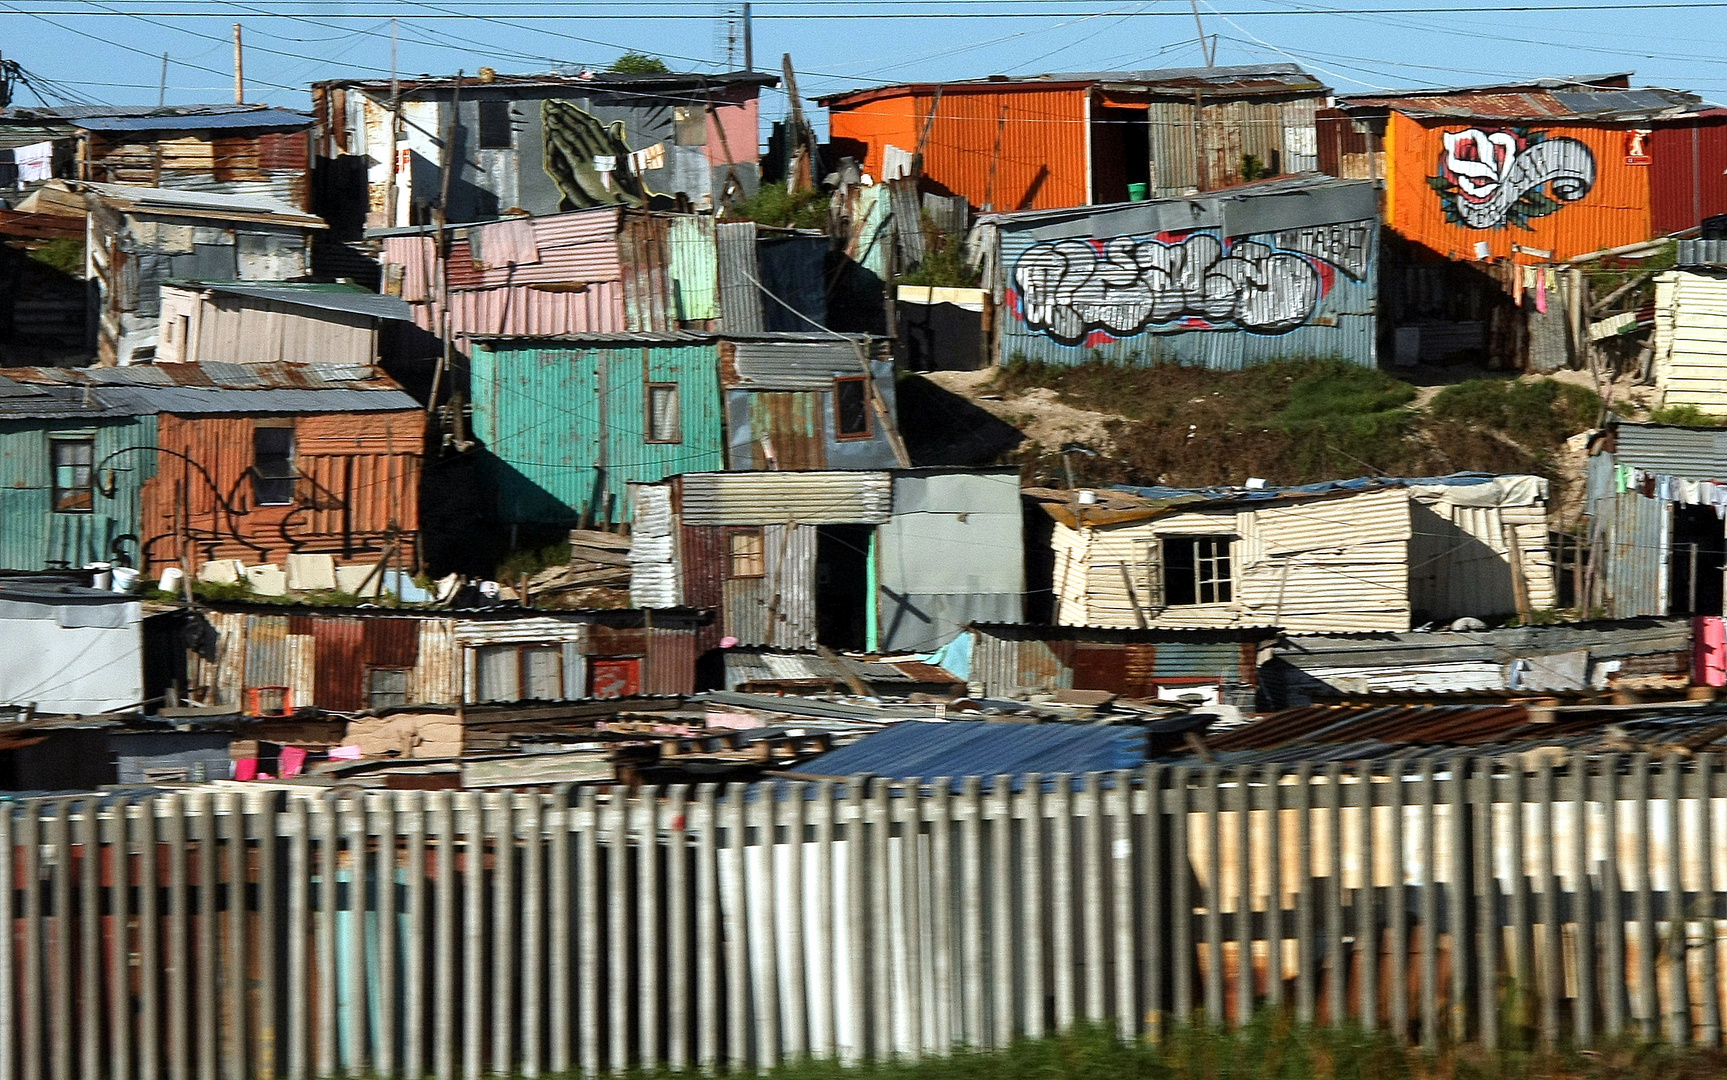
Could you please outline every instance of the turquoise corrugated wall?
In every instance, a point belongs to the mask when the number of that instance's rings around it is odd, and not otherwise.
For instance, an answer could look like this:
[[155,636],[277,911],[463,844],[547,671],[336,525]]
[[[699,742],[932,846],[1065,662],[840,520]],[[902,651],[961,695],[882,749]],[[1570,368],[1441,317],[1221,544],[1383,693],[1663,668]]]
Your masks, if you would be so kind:
[[[156,417],[146,416],[89,422],[73,419],[0,422],[0,567],[16,570],[35,570],[109,560],[114,537],[139,531],[141,516],[141,487],[155,473]],[[93,513],[54,513],[50,506],[52,475],[49,449],[50,435],[92,432],[95,436],[94,459],[103,475],[113,473],[113,494],[104,494],[99,481]],[[129,552],[135,556],[138,548],[130,545]]]
[[[586,348],[512,345],[475,347],[472,368],[474,430],[494,456],[499,517],[503,522],[564,525],[578,521],[586,510],[602,520],[607,515],[606,496],[612,495],[612,520],[629,518],[628,483],[657,481],[680,472],[724,470],[724,434],[716,345]],[[651,443],[646,440],[646,383],[675,383],[679,388],[683,440],[678,443]]]

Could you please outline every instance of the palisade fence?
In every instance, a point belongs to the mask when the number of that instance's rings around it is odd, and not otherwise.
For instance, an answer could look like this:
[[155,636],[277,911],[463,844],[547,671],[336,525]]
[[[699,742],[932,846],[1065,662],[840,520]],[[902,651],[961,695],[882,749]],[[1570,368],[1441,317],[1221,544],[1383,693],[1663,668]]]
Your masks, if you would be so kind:
[[231,787],[137,798],[89,795],[19,802],[0,812],[0,847],[11,853],[12,883],[0,895],[0,1076],[28,1080],[223,1080],[245,1077],[597,1074],[656,1064],[742,1072],[805,1056],[856,1061],[990,1046],[1097,1018],[1141,1038],[1183,1022],[1237,1023],[1259,1008],[1282,1007],[1302,1021],[1384,1027],[1412,1041],[1541,1039],[1584,1045],[1617,1033],[1717,1045],[1721,1040],[1720,873],[1727,829],[1727,779],[1715,757],[1561,756],[1554,750],[1506,760],[1466,757],[1224,768],[1152,766],[1136,772],[912,784],[859,780],[635,790],[291,793]]

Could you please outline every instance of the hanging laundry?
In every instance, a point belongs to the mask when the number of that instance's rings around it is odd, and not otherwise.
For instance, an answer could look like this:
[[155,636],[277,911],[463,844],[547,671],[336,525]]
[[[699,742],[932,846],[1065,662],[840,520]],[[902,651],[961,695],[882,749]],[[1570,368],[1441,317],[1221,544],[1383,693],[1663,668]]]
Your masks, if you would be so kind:
[[1694,480],[1680,478],[1678,482],[1679,491],[1678,496],[1679,500],[1687,505],[1697,505],[1699,501],[1699,482]]
[[45,181],[53,177],[54,142],[46,141],[15,148],[13,152],[19,183],[25,183]]
[[1545,314],[1547,310],[1547,299],[1546,295],[1547,283],[1547,271],[1543,268],[1536,271],[1535,289],[1535,302],[1536,308],[1539,313]]

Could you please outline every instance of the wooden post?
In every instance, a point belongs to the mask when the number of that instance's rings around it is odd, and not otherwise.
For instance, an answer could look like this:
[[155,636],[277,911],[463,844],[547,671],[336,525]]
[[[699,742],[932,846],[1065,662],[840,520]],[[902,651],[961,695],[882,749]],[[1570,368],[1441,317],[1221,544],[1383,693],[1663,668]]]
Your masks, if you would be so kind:
[[233,26],[234,72],[234,104],[239,105],[244,104],[243,73],[243,53],[241,24],[237,21]]

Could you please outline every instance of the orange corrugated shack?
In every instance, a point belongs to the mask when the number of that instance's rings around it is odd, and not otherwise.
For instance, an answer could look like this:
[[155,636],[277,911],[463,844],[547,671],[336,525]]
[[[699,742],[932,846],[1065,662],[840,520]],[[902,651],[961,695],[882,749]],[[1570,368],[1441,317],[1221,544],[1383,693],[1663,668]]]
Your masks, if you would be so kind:
[[1384,181],[1384,219],[1396,233],[1442,259],[1559,262],[1697,227],[1703,217],[1727,211],[1727,110],[1706,108],[1698,96],[1673,90],[1630,87],[1628,73],[1572,80],[1552,79],[1516,84],[1341,97],[1319,120],[1321,168],[1340,176],[1370,176]]
[[1292,63],[1210,68],[1088,72],[895,85],[838,94],[818,99],[829,112],[834,153],[855,158],[873,178],[891,180],[909,174],[912,156],[922,147],[925,189],[964,197],[974,208],[1006,212],[1058,208],[1177,196],[1315,168],[1314,115],[1329,91],[1316,79]]

